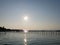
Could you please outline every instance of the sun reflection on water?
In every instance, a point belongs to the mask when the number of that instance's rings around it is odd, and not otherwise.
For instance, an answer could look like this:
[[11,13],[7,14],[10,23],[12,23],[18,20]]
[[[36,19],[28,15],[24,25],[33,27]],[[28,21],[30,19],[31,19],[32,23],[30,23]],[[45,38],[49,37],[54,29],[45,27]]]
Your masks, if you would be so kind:
[[27,45],[27,36],[26,35],[28,31],[26,30],[24,30],[24,45]]
[[24,33],[27,33],[28,31],[29,30],[24,30]]

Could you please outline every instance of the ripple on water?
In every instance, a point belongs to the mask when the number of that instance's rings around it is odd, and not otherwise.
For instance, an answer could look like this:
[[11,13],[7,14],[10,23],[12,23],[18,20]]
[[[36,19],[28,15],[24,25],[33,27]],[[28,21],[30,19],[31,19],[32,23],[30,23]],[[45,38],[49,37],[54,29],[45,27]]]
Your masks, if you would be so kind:
[[5,45],[13,45],[11,44],[2,44]]

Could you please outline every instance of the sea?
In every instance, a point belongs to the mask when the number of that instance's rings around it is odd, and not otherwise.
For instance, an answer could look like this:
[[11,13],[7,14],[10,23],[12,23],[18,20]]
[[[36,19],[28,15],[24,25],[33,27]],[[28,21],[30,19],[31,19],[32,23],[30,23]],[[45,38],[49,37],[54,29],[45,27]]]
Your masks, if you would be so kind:
[[60,32],[25,32],[27,33],[23,32],[0,32],[0,45],[60,45]]

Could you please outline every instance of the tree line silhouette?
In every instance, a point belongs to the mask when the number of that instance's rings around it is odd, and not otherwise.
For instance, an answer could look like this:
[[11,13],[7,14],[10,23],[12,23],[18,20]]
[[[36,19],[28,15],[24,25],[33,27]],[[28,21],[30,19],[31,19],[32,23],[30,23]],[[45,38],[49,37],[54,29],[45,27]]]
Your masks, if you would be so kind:
[[20,29],[7,29],[3,26],[4,27],[0,27],[0,32],[11,32],[9,31],[21,32],[24,30]]
[[[13,31],[18,32],[23,32],[23,29],[8,29],[3,26],[4,27],[0,27],[0,32],[11,32],[9,31],[15,32]],[[29,32],[60,32],[60,30],[29,30]]]

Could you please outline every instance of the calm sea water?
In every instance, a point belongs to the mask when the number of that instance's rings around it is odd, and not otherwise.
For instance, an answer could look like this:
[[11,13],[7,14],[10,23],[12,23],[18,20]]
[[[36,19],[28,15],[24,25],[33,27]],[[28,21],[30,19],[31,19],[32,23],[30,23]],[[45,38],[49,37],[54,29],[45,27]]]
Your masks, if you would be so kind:
[[0,32],[0,45],[60,45],[60,32],[30,32],[26,33],[22,32]]

